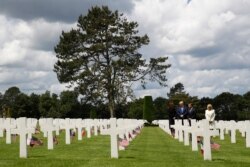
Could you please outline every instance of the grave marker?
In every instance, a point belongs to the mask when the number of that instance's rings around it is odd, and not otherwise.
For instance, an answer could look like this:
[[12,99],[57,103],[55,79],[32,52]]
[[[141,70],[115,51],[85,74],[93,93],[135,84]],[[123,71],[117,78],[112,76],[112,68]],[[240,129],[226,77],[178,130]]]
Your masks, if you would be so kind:
[[117,122],[116,118],[110,118],[110,129],[111,145],[111,158],[118,158],[118,136],[116,130],[116,120]]
[[10,118],[6,118],[4,121],[4,128],[6,131],[6,144],[11,144],[11,129],[16,128],[16,124],[15,119]]
[[11,133],[14,134],[19,134],[19,138],[20,142],[19,147],[20,145],[19,149],[19,151],[20,155],[19,153],[20,158],[27,158],[27,134],[30,133],[35,133],[35,129],[33,128],[28,128],[27,125],[27,119],[24,117],[22,117],[17,119],[17,128],[15,129],[11,129]]
[[211,140],[210,142],[211,136],[219,135],[219,134],[218,130],[210,130],[209,126],[209,122],[208,121],[204,119],[203,121],[202,119],[202,126],[199,130],[199,131],[195,132],[197,133],[197,136],[202,136],[203,138],[203,144],[204,156],[204,160],[212,160],[211,149]]

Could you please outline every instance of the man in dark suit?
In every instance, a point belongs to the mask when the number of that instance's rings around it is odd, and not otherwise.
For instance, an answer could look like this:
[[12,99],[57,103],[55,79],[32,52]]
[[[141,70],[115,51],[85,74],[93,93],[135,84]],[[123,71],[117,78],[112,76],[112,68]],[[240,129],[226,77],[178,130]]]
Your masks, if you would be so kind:
[[188,107],[188,111],[187,116],[189,123],[190,127],[191,125],[191,119],[196,119],[196,112],[191,102],[190,104],[189,102]]
[[184,124],[183,120],[187,118],[188,111],[186,107],[185,108],[184,103],[185,102],[181,101],[179,102],[179,106],[176,111],[177,117],[177,118],[182,120],[182,126]]

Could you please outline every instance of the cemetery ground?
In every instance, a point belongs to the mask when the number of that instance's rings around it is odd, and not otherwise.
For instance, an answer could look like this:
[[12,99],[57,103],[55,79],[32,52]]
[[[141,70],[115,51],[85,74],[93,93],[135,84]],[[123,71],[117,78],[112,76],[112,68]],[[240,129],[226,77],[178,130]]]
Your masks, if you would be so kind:
[[222,145],[219,151],[212,150],[212,161],[204,161],[200,152],[194,152],[191,150],[191,146],[185,146],[177,140],[173,138],[157,127],[144,127],[141,134],[136,137],[125,151],[119,151],[119,159],[110,159],[110,136],[93,136],[89,139],[84,137],[82,141],[78,141],[76,136],[70,145],[66,145],[64,139],[64,133],[60,133],[59,139],[59,144],[54,147],[54,150],[48,150],[47,147],[46,139],[39,135],[35,135],[45,141],[43,146],[28,147],[28,159],[19,159],[19,146],[18,139],[9,145],[5,144],[5,138],[0,138],[0,167],[11,166],[16,166],[20,167],[25,166],[33,166],[37,167],[44,166],[49,167],[64,166],[70,167],[68,166],[76,167],[80,166],[93,167],[99,166],[106,167],[138,167],[142,166],[155,167],[167,166],[172,167],[186,167],[184,166],[197,167],[205,166],[208,167],[221,167],[219,166],[235,167],[250,166],[250,149],[245,147],[245,139],[237,132],[237,144],[231,144],[229,135],[225,135],[225,140],[221,141],[218,137],[214,138],[214,141]]

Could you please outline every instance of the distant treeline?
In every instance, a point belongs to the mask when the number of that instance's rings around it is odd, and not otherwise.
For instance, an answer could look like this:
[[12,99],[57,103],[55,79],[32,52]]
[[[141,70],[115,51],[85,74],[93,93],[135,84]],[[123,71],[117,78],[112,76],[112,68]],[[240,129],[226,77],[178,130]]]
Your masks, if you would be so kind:
[[[77,92],[71,91],[63,91],[58,95],[47,91],[44,93],[39,95],[34,93],[28,95],[20,91],[19,87],[11,87],[3,94],[0,93],[0,117],[11,117],[15,118],[20,117],[29,117],[38,118],[42,117],[65,118],[110,118],[110,113],[107,104],[103,103],[92,104],[81,101]],[[169,100],[172,100],[177,105],[180,100],[184,101],[186,104],[192,102],[197,112],[197,119],[203,119],[207,103],[213,104],[216,114],[216,119],[225,120],[250,120],[250,91],[242,95],[234,94],[227,92],[222,93],[214,98],[202,97],[204,98],[193,97],[184,91],[184,87],[180,82],[170,89],[170,91],[166,98],[162,97],[158,97],[153,100],[153,119],[167,119],[168,117],[167,105]],[[117,104],[115,110],[115,116],[118,118],[130,118],[143,119],[143,99],[135,99],[133,101],[121,104]]]

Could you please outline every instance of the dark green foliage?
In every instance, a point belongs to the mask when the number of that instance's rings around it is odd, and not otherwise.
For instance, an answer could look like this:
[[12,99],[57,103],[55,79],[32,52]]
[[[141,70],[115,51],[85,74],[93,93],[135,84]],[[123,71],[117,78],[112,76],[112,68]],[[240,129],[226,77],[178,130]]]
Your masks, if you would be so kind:
[[[207,109],[207,105],[209,104],[213,104],[213,99],[212,99],[208,97],[204,97],[200,99],[198,103],[195,107],[197,114],[196,113],[197,119],[198,119],[200,120],[205,118],[205,110]],[[217,120],[217,115],[216,118]]]
[[[67,117],[74,118],[89,118],[92,110],[96,111],[96,118],[110,118],[109,108],[107,103],[89,104],[79,101],[78,93],[74,91],[63,91],[60,95],[52,94],[48,91],[40,95],[35,94],[33,93],[29,95],[22,92],[16,87],[11,87],[3,94],[0,93],[0,117],[21,117],[21,116],[37,118],[44,117],[58,117],[63,118]],[[240,95],[224,92],[214,98],[204,97],[200,99],[186,94],[178,94],[172,97],[174,100],[176,107],[181,99],[187,104],[191,101],[197,113],[197,119],[205,119],[205,111],[208,103],[212,104],[216,112],[216,119],[229,120],[250,120],[250,93],[248,92],[243,95]],[[144,99],[134,99],[133,101],[126,103],[119,103],[115,109],[117,118],[131,118],[142,119],[143,118]],[[157,97],[153,103],[153,118],[150,120],[157,119],[166,119],[168,115],[166,108],[166,106],[169,100],[162,97]]]
[[40,118],[39,106],[40,100],[40,95],[38,95],[33,93],[31,94],[29,100],[30,98],[30,103],[31,107],[29,113],[30,111],[30,117],[33,118]]
[[152,96],[146,96],[144,97],[143,112],[143,119],[148,121],[150,124],[154,119],[154,110],[155,112],[153,104]]
[[118,118],[128,118],[128,114],[129,110],[128,104],[124,103],[126,104],[118,104],[115,109],[115,117]]
[[15,112],[15,107],[18,96],[21,94],[20,89],[17,87],[13,87],[9,88],[9,89],[5,91],[5,93],[3,97],[2,104],[3,111],[3,115],[7,117],[14,117],[14,118],[18,116],[18,114],[16,110]]
[[18,116],[22,117],[26,116],[31,117],[31,112],[30,114],[31,108],[30,97],[27,95],[23,93],[20,93],[16,98],[15,102],[13,106],[12,118],[13,117],[18,117]]
[[3,117],[3,107],[2,109],[3,105],[3,95],[0,91],[0,117]]
[[96,7],[91,7],[86,16],[81,15],[78,20],[77,28],[67,32],[62,32],[59,43],[55,48],[56,56],[58,60],[54,66],[54,70],[57,74],[58,80],[62,83],[67,83],[71,86],[74,86],[76,91],[80,93],[84,102],[88,102],[92,104],[107,102],[111,117],[115,116],[115,108],[118,104],[126,102],[127,98],[132,96],[131,83],[135,81],[141,81],[143,88],[147,81],[156,81],[162,86],[166,86],[166,69],[171,66],[165,63],[168,57],[152,58],[148,61],[142,57],[142,54],[138,51],[143,45],[147,45],[149,43],[149,39],[147,35],[139,36],[138,26],[138,22],[128,21],[122,14],[117,11],[112,11],[107,7]]
[[172,87],[170,88],[170,92],[168,93],[167,94],[169,98],[170,99],[171,99],[175,96],[179,94],[186,94],[184,90],[185,89],[183,84],[182,83],[178,83],[176,84]]
[[56,94],[52,94],[52,96],[49,91],[46,91],[45,93],[40,96],[39,110],[41,114],[41,117],[46,117],[59,118],[63,115],[60,114],[59,103],[58,96]]
[[170,88],[170,92],[168,93],[167,94],[169,98],[169,100],[173,101],[175,105],[176,103],[176,105],[180,102],[178,101],[183,101],[184,103],[188,103],[192,100],[189,98],[191,98],[188,93],[185,92],[185,89],[183,84],[182,83],[178,83],[176,84],[172,87]]
[[155,115],[155,119],[159,120],[160,119],[166,119],[168,118],[167,105],[167,99],[162,97],[157,97],[154,101]]
[[78,100],[78,93],[74,91],[62,91],[60,95],[60,111],[61,117],[66,118],[64,117],[71,118],[76,118],[81,117],[80,108],[80,104]]
[[233,94],[228,92],[225,92],[219,95],[214,98],[214,107],[215,107],[217,112],[216,112],[218,116],[217,118],[219,119],[228,120],[236,120],[238,119],[239,105],[244,105],[242,100],[242,96]]
[[94,119],[98,117],[97,116],[96,110],[92,109],[90,112],[90,118]]
[[168,93],[167,94],[169,98],[167,101],[167,104],[169,101],[173,101],[174,105],[177,107],[180,101],[183,101],[186,106],[190,103],[192,103],[197,113],[197,115],[196,113],[197,119],[204,119],[204,113],[205,111],[203,107],[204,107],[203,105],[199,105],[200,100],[199,100],[197,96],[191,96],[187,93],[186,93],[184,85],[182,83],[178,83],[174,85],[174,86],[170,88],[170,92]]
[[129,107],[128,118],[132,118],[141,119],[143,118],[143,111],[144,99],[140,98],[141,99],[137,99],[134,101],[129,103],[128,106]]

